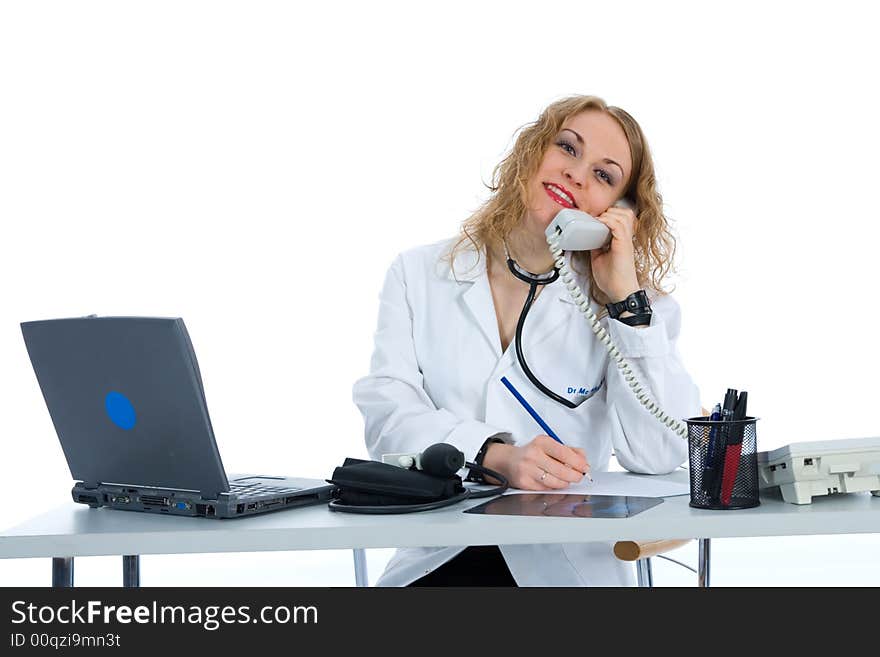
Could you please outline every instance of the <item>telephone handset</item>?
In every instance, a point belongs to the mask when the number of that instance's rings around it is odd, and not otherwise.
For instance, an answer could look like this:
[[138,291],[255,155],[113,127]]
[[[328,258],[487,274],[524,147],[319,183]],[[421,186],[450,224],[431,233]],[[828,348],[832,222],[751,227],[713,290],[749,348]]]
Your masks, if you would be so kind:
[[[610,231],[605,225],[587,213],[572,209],[563,209],[556,216],[545,231],[547,241],[563,282],[576,305],[590,323],[593,332],[606,348],[611,358],[620,370],[625,381],[641,404],[657,419],[683,439],[687,439],[687,428],[685,424],[668,415],[649,397],[648,393],[638,381],[635,375],[590,306],[590,299],[577,285],[574,275],[563,257],[563,251],[580,251],[601,248],[610,241]],[[614,204],[621,207],[633,207],[626,201],[622,199]]]
[[[559,246],[564,251],[579,251],[592,250],[603,247],[610,242],[610,231],[605,225],[587,213],[573,209],[563,209],[556,216],[548,227],[545,232],[549,240],[551,233],[559,236],[560,241]],[[618,207],[632,208],[632,204],[624,199],[620,199],[614,205]]]

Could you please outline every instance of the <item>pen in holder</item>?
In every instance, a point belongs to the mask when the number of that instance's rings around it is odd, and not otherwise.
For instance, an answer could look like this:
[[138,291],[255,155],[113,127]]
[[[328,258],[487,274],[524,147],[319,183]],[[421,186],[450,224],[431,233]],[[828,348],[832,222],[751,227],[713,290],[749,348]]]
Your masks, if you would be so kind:
[[690,474],[690,507],[710,509],[742,509],[760,505],[757,460],[756,417],[748,417],[738,420],[712,420],[706,416],[687,419]]

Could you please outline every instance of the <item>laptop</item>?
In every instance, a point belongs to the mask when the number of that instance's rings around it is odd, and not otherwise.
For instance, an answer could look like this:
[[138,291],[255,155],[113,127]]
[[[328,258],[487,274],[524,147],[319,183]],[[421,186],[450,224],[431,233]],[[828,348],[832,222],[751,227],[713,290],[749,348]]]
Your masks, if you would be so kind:
[[324,480],[255,474],[227,475],[215,440],[196,357],[182,318],[120,317],[90,317],[24,322],[21,326],[26,348],[75,483],[72,492],[74,501],[91,506],[168,515],[233,518],[330,501],[333,487]]

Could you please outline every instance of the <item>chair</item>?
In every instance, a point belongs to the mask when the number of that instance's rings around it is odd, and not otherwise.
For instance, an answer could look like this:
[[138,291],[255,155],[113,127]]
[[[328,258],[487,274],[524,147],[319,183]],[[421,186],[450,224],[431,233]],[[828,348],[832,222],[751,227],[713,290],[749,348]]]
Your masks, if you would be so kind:
[[689,543],[692,539],[665,539],[652,541],[619,541],[614,544],[613,550],[616,557],[621,560],[636,563],[638,587],[653,587],[653,582],[651,558],[657,556],[677,564],[697,574],[697,587],[709,587],[709,539],[698,539],[699,561],[697,570],[688,565],[664,555],[664,553],[677,549]]

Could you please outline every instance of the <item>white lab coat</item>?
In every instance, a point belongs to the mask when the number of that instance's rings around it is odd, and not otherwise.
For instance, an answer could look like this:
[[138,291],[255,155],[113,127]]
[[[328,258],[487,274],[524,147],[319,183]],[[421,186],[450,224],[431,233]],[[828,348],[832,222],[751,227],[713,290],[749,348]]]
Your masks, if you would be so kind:
[[[621,466],[636,473],[669,473],[684,462],[687,454],[686,441],[673,434],[639,404],[559,279],[545,288],[532,306],[523,330],[523,348],[529,367],[546,386],[576,403],[596,386],[600,390],[571,410],[541,394],[528,380],[518,364],[513,343],[503,354],[484,257],[469,249],[458,252],[453,268],[444,258],[454,241],[446,241],[406,251],[393,262],[381,291],[378,324],[369,375],[354,383],[353,397],[365,420],[365,438],[370,457],[378,461],[384,453],[417,452],[437,442],[451,443],[472,461],[487,437],[501,433],[508,442],[524,444],[543,432],[499,380],[505,375],[565,444],[583,448],[594,472],[607,470],[612,450]],[[604,317],[603,323],[641,381],[665,411],[678,419],[700,414],[699,392],[683,366],[675,345],[680,327],[679,306],[668,294],[652,299],[652,324],[640,329]],[[609,542],[584,544],[506,545],[499,546],[513,577],[520,586],[632,586],[632,567],[614,557]],[[460,547],[402,548],[395,553],[377,584],[381,586],[404,586],[437,568],[464,549]]]

